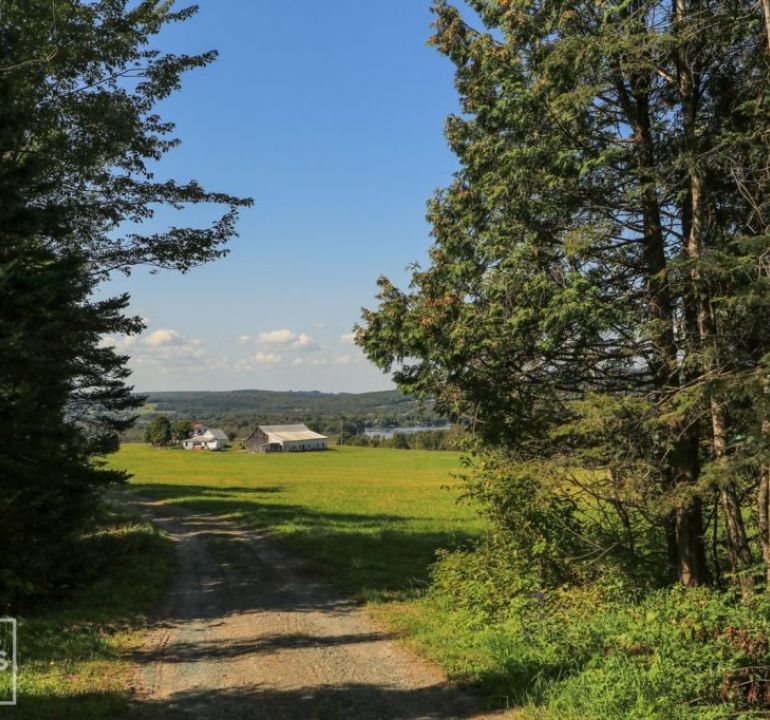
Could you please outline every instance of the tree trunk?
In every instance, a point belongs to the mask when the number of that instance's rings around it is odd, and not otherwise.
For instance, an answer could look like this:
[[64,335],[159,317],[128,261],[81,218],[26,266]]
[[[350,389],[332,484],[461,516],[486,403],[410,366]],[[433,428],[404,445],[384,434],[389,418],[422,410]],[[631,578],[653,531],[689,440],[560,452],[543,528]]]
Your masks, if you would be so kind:
[[[770,593],[770,462],[766,462],[765,466],[762,471],[758,493],[758,517],[759,533],[763,559],[765,566],[766,582],[765,591]],[[770,0],[761,0],[765,31],[767,42],[767,49],[770,54]],[[762,420],[762,431],[766,438],[770,439],[770,420]]]
[[[704,332],[707,307],[700,274],[699,262],[703,246],[704,220],[704,187],[697,161],[699,149],[696,129],[698,114],[698,91],[690,40],[680,42],[676,57],[678,85],[682,110],[683,144],[691,158],[686,177],[686,189],[681,207],[681,218],[686,252],[691,264],[689,291],[682,296],[686,329],[686,358],[688,381],[692,381],[704,369]],[[696,497],[677,512],[677,536],[680,546],[680,581],[689,586],[707,582],[707,571],[701,497]],[[688,423],[690,439],[689,452],[686,446],[682,471],[684,477],[691,476],[689,482],[694,486],[697,482],[700,472],[698,457],[699,443],[697,423]],[[677,32],[687,33],[688,3],[683,0],[676,0],[674,7],[674,25]]]
[[761,0],[762,10],[763,10],[764,24],[765,30],[768,46],[768,50],[770,53],[770,0]]
[[708,584],[709,580],[704,532],[702,501],[698,494],[690,494],[689,489],[696,486],[700,472],[698,460],[698,436],[693,432],[687,432],[679,439],[671,455],[671,462],[674,470],[675,484],[672,492],[681,497],[674,513],[678,567],[678,577],[681,584],[690,587]]
[[[736,484],[726,476],[728,472],[720,472],[719,492],[721,507],[725,517],[728,552],[732,571],[736,578],[744,598],[754,591],[754,581],[749,570],[753,563],[753,559],[743,520]],[[722,466],[726,465],[727,443],[727,425],[725,409],[721,401],[712,395],[710,406],[712,423],[714,452],[717,464]]]
[[705,555],[702,504],[700,498],[695,498],[684,507],[680,508],[676,511],[676,524],[679,567],[679,579],[682,584],[688,587],[694,587],[708,583],[708,572]]
[[[689,220],[687,224],[686,251],[692,263],[690,303],[695,312],[697,327],[690,332],[697,332],[700,370],[707,382],[713,382],[721,372],[719,338],[709,301],[708,288],[704,282],[699,268],[703,247],[704,192],[702,179],[697,168],[691,168],[689,175],[688,212]],[[736,483],[727,476],[728,422],[724,402],[713,393],[709,399],[709,410],[712,428],[712,442],[713,454],[719,469],[718,489],[721,507],[725,517],[728,552],[732,572],[738,583],[744,597],[752,593],[754,588],[753,578],[748,571],[753,562],[752,554],[745,530]],[[696,109],[689,110],[693,126]],[[689,136],[691,122],[686,122]],[[689,109],[690,101],[683,103]]]
[[[657,186],[655,137],[651,126],[650,111],[651,77],[642,73],[625,78],[618,67],[616,82],[619,103],[634,131],[634,140],[638,149],[638,167],[644,236],[641,259],[646,282],[647,310],[656,330],[653,340],[655,354],[650,363],[657,396],[664,405],[675,397],[681,386],[681,360],[675,332],[675,306],[670,285],[667,263],[667,247]],[[697,426],[686,421],[675,423],[665,430],[672,440],[674,448],[660,456],[665,493],[682,498],[681,503],[664,521],[669,553],[669,563],[675,563],[677,576],[684,585],[699,585],[707,581],[707,570],[701,501],[697,498],[691,500],[685,486],[695,487],[699,474]],[[677,0],[677,11],[684,11],[683,0]]]
[[[766,580],[766,592],[770,592],[770,462],[767,462],[761,476],[760,484],[758,494],[758,516],[759,532],[763,558],[765,564]],[[770,420],[765,420],[762,424],[762,429],[765,435],[770,439]]]

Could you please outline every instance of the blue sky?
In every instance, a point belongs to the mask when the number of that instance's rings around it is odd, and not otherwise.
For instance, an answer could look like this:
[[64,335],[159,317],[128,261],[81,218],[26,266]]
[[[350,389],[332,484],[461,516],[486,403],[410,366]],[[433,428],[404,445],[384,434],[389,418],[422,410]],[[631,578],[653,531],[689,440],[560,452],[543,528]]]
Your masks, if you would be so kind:
[[[200,0],[200,12],[191,20],[166,30],[159,45],[182,53],[217,48],[221,56],[215,64],[187,75],[182,90],[159,107],[164,118],[176,122],[181,143],[160,164],[157,176],[199,180],[207,188],[254,197],[255,207],[245,210],[229,257],[183,275],[167,272],[152,276],[140,269],[129,278],[116,277],[105,287],[106,292],[130,291],[133,311],[149,319],[145,335],[116,343],[132,356],[133,381],[138,390],[310,389],[355,392],[392,387],[389,378],[365,361],[348,336],[362,306],[373,307],[377,275],[386,274],[398,284],[406,282],[406,264],[423,259],[430,243],[424,205],[435,189],[448,184],[456,165],[443,136],[443,119],[457,107],[450,62],[425,43],[430,34],[429,0],[294,0]],[[208,215],[202,208],[188,214],[188,222],[202,222]]]

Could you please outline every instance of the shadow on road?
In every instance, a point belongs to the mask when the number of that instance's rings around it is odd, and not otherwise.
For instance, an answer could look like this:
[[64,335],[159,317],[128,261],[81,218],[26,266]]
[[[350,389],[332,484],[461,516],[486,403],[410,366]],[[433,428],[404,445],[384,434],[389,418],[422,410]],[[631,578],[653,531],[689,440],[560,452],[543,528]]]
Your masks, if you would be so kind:
[[352,635],[321,636],[306,634],[277,634],[252,638],[236,642],[224,643],[208,641],[180,642],[164,646],[162,650],[144,649],[132,653],[131,660],[143,663],[162,659],[166,663],[214,660],[233,658],[242,655],[255,655],[283,649],[289,650],[300,648],[320,648],[395,639],[392,634],[375,632]]
[[179,563],[177,577],[165,607],[144,646],[132,656],[139,666],[136,718],[183,718],[237,720],[414,720],[480,718],[477,699],[448,684],[437,668],[424,664],[379,628],[356,602],[347,599],[264,533],[246,530],[222,515],[194,513],[175,507],[134,498],[131,505],[152,517],[175,541]]
[[[264,488],[227,488],[192,485],[143,484],[131,489],[138,499],[167,502],[195,513],[234,517],[237,521],[257,530],[269,530],[278,526],[288,530],[281,535],[281,542],[291,550],[311,559],[321,574],[331,577],[338,588],[351,598],[383,601],[408,598],[420,593],[428,584],[430,566],[435,562],[437,549],[467,546],[474,539],[473,535],[460,531],[417,531],[407,523],[418,518],[410,516],[383,514],[371,515],[356,513],[314,511],[304,506],[275,502],[281,491],[280,486]],[[204,514],[198,531],[203,534],[208,533]],[[215,542],[218,529],[214,528],[207,537]],[[270,496],[270,501],[261,501],[260,496]]]
[[341,686],[317,686],[278,691],[258,687],[233,690],[212,690],[177,693],[165,699],[143,704],[140,719],[172,720],[192,718],[210,720],[221,718],[226,720],[359,720],[479,720],[488,717],[469,708],[458,708],[456,699],[451,691],[437,687],[408,690],[364,684],[350,684]]

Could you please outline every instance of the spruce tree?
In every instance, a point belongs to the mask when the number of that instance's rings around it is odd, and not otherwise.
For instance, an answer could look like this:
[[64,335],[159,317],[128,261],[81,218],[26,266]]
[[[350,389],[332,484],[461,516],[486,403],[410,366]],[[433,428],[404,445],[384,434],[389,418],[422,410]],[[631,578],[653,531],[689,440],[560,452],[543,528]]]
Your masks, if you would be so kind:
[[[757,467],[767,467],[766,415],[760,388],[767,376],[768,254],[768,94],[770,65],[762,9],[747,1],[653,0],[542,3],[525,0],[476,0],[470,3],[485,25],[474,29],[451,4],[438,0],[433,42],[454,63],[463,112],[447,119],[446,138],[462,164],[451,185],[433,198],[427,211],[435,239],[427,269],[416,268],[407,292],[381,278],[380,307],[365,314],[358,338],[370,358],[385,369],[395,368],[396,383],[409,393],[437,399],[438,408],[472,428],[486,443],[524,460],[538,460],[568,476],[575,463],[590,472],[590,481],[572,476],[573,486],[600,506],[604,532],[634,553],[650,526],[668,551],[659,572],[692,586],[718,579],[724,559],[720,550],[706,558],[705,524],[723,524],[727,561],[745,593],[752,591],[752,555],[741,502],[759,481]],[[648,562],[657,562],[659,547],[648,546]]]
[[[123,295],[96,302],[91,297],[98,284],[115,272],[129,272],[137,266],[185,271],[226,254],[225,242],[234,234],[239,209],[252,201],[204,189],[197,181],[157,180],[153,168],[179,142],[173,135],[174,125],[158,116],[155,105],[180,87],[182,74],[213,62],[215,51],[192,55],[165,53],[157,48],[156,36],[167,24],[188,20],[197,8],[176,9],[167,0],[98,0],[90,3],[77,0],[7,0],[0,5],[0,346],[0,399],[7,430],[1,457],[0,486],[4,528],[0,560],[0,594],[4,599],[50,586],[67,566],[69,542],[84,528],[100,488],[122,476],[101,469],[97,458],[117,447],[118,434],[132,423],[131,410],[139,402],[128,383],[127,359],[102,343],[104,334],[140,332],[141,320],[125,316],[128,297]],[[209,226],[144,227],[160,207],[179,210],[200,203],[225,207]]]
[[139,320],[121,315],[128,300],[125,296],[95,303],[89,299],[94,281],[82,258],[72,255],[59,257],[35,241],[26,240],[20,245],[0,244],[0,411],[4,420],[4,442],[0,460],[2,531],[0,538],[0,601],[5,602],[19,596],[46,591],[69,579],[76,559],[72,548],[95,511],[100,491],[112,482],[123,480],[125,474],[105,469],[97,456],[116,448],[116,434],[130,425],[134,408],[141,402],[126,384],[126,358],[99,344],[103,333],[134,333],[141,327]]

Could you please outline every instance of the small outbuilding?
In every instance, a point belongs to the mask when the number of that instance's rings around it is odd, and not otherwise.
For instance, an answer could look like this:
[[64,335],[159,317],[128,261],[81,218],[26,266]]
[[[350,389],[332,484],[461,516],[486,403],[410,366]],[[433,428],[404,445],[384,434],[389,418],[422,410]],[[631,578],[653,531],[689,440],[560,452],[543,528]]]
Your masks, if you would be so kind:
[[201,428],[196,428],[196,432],[190,437],[183,440],[182,443],[183,448],[189,450],[211,450],[215,451],[222,450],[227,446],[229,439],[225,432],[218,428]]
[[305,424],[293,424],[289,425],[261,425],[244,441],[244,448],[254,452],[299,452],[323,450],[327,449],[328,443],[328,437],[310,430]]

